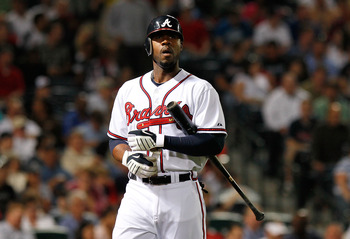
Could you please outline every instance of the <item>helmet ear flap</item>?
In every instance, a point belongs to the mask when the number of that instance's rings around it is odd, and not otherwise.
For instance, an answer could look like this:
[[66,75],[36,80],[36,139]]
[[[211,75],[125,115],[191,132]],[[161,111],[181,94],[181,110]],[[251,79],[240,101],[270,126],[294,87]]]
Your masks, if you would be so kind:
[[152,45],[151,38],[149,37],[147,37],[144,44],[145,49],[148,56],[152,55]]

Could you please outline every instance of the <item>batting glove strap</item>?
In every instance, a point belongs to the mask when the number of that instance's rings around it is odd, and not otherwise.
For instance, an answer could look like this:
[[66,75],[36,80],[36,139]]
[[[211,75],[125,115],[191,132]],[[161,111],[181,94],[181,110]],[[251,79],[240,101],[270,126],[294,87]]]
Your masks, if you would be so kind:
[[130,131],[128,134],[128,141],[129,145],[133,151],[147,151],[156,148],[160,148],[164,147],[164,135],[158,135],[146,130],[133,130],[135,131]]
[[163,148],[164,146],[165,135],[160,134],[158,135],[157,135],[155,147],[158,148]]
[[147,178],[152,176],[156,174],[157,173],[157,169],[156,162],[157,158],[153,157],[148,157],[141,153],[137,153],[130,151],[125,151],[125,152],[122,159],[122,164],[128,167],[129,171],[134,174],[141,178]]

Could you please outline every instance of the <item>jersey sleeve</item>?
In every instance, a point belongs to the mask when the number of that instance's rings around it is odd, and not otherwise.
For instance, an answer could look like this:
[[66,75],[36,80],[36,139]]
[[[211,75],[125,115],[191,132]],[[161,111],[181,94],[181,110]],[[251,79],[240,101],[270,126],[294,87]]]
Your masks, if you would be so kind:
[[198,95],[197,100],[198,107],[195,107],[194,118],[194,124],[198,126],[197,133],[216,133],[227,134],[225,127],[225,121],[223,112],[221,104],[219,98],[218,94],[213,87],[205,87],[202,92]]
[[108,132],[107,131],[107,136],[111,138],[112,139],[118,139],[127,140],[127,131],[128,133],[127,126],[126,117],[124,107],[123,98],[123,88],[122,86],[119,90],[115,99],[111,115]]

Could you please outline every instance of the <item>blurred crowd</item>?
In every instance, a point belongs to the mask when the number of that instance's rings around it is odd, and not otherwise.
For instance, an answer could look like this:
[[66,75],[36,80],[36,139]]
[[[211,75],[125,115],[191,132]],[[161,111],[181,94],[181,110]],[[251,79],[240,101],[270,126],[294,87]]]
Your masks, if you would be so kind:
[[[110,239],[117,210],[128,180],[126,169],[113,161],[108,148],[107,130],[114,99],[119,87],[127,80],[143,74],[152,69],[152,61],[147,57],[143,45],[148,24],[156,15],[169,14],[178,18],[183,29],[184,44],[179,66],[210,82],[219,93],[225,114],[229,136],[234,141],[225,148],[229,154],[231,147],[239,147],[241,135],[251,133],[262,140],[268,155],[267,160],[259,164],[264,175],[277,181],[284,193],[289,193],[294,200],[295,214],[289,225],[275,221],[256,222],[242,205],[213,167],[207,165],[201,176],[208,189],[207,203],[208,213],[222,211],[238,213],[243,219],[225,232],[209,233],[208,238],[336,238],[345,237],[350,221],[350,153],[349,143],[350,109],[350,2],[345,0],[131,0],[2,0],[0,4],[0,238],[34,238],[34,232],[41,229],[63,227],[71,239]],[[329,209],[331,222],[321,233],[309,230],[310,213],[304,211],[311,202],[314,212]],[[251,139],[252,148],[257,147],[256,140]],[[260,198],[252,189],[252,198]]]

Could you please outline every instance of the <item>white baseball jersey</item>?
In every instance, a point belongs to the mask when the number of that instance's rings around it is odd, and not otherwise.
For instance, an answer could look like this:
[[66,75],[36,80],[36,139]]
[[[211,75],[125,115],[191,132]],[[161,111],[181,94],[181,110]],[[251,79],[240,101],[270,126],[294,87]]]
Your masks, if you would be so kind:
[[[178,102],[183,109],[188,113],[193,122],[198,128],[198,133],[217,133],[226,134],[224,117],[218,94],[211,84],[189,73],[182,69],[174,78],[158,86],[153,83],[151,79],[152,71],[140,77],[127,81],[119,90],[113,108],[109,127],[108,136],[113,139],[120,139],[127,140],[129,131],[137,129],[146,129],[157,134],[162,134],[170,136],[184,136],[184,134],[176,125],[171,116],[166,110],[166,106],[169,102],[174,101]],[[163,173],[173,171],[190,171],[199,172],[205,165],[207,158],[191,156],[163,149],[157,163],[159,173]]]

